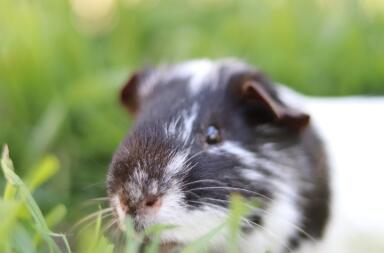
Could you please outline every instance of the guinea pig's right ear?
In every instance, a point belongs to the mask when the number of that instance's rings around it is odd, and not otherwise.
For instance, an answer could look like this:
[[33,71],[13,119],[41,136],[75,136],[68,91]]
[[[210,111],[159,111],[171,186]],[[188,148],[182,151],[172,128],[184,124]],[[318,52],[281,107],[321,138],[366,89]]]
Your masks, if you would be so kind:
[[285,104],[277,98],[276,94],[274,95],[270,93],[272,90],[268,91],[264,85],[257,81],[253,80],[246,80],[242,86],[242,91],[243,95],[247,97],[249,102],[253,102],[257,101],[261,103],[266,111],[273,117],[275,123],[291,128],[291,129],[300,130],[304,128],[309,124],[310,116],[307,114],[295,108],[289,106]]
[[140,82],[142,81],[144,74],[145,71],[141,70],[133,72],[133,73],[122,89],[120,93],[120,100],[121,102],[124,106],[131,114],[135,115],[139,108],[139,90]]
[[290,106],[281,101],[271,81],[260,72],[255,72],[248,75],[244,75],[237,79],[235,83],[240,86],[240,100],[247,105],[248,111],[250,118],[264,122],[264,123],[269,122],[284,126],[294,130],[300,130],[305,128],[309,124],[310,116],[296,108]]

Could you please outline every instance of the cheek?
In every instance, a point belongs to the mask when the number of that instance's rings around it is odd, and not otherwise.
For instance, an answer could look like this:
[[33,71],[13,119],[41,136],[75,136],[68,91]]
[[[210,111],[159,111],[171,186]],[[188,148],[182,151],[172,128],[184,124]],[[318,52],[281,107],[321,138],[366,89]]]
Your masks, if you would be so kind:
[[188,211],[188,208],[185,203],[184,198],[184,194],[179,190],[174,190],[166,193],[163,197],[162,201],[162,205],[159,210],[156,218],[159,222],[157,223],[170,224],[175,224],[175,221],[179,220],[178,219],[178,215],[187,211]]
[[121,205],[119,197],[116,195],[114,195],[111,200],[111,205],[112,207],[115,211],[117,216],[119,227],[123,230],[125,230],[125,225],[126,214],[122,205]]
[[[164,242],[170,242],[189,243],[205,235],[225,222],[227,216],[227,212],[217,209],[205,206],[198,209],[190,210],[175,210],[175,215],[171,221],[171,225],[175,225],[175,228],[166,231],[162,233],[161,237]],[[219,239],[221,238],[220,234],[213,239]]]
[[189,243],[203,236],[224,222],[227,216],[227,212],[226,209],[220,208],[216,208],[209,206],[202,206],[198,208],[192,207],[186,203],[184,194],[179,188],[178,190],[170,191],[164,195],[163,204],[154,222],[158,224],[164,224],[173,226],[175,228],[162,232],[161,237],[164,242],[170,242]]

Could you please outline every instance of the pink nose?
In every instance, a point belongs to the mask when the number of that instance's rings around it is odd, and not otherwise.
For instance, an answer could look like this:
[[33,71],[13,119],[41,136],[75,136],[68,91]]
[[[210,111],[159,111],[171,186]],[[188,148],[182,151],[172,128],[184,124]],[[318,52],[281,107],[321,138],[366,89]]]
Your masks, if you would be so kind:
[[143,214],[153,214],[157,212],[160,208],[162,204],[162,200],[161,197],[147,197],[142,200],[142,201],[138,203],[137,208],[137,212]]
[[161,204],[161,202],[162,202],[160,197],[149,197],[147,198],[142,201],[142,206],[143,204],[144,208],[151,209],[151,208],[153,209],[160,208]]
[[120,199],[120,204],[124,212],[128,214],[133,216],[140,215],[152,215],[159,211],[162,205],[162,197],[160,196],[148,196],[139,201],[135,203],[129,203],[125,198],[121,196]]

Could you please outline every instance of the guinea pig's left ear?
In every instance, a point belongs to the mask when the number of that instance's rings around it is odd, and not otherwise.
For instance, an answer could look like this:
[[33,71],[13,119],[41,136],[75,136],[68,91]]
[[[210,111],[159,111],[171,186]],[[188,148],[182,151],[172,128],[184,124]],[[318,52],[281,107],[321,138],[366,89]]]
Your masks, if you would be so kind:
[[253,78],[249,78],[242,81],[241,92],[248,102],[252,103],[253,102],[261,103],[268,112],[272,115],[273,119],[277,124],[282,125],[295,130],[300,130],[306,127],[309,123],[310,117],[309,115],[289,106],[285,104],[278,98],[276,93],[270,84],[266,84],[264,79],[259,81]]
[[121,90],[120,95],[120,101],[131,114],[135,115],[139,108],[140,101],[139,96],[139,89],[140,83],[141,83],[146,71],[144,70],[140,70],[133,72],[130,77]]

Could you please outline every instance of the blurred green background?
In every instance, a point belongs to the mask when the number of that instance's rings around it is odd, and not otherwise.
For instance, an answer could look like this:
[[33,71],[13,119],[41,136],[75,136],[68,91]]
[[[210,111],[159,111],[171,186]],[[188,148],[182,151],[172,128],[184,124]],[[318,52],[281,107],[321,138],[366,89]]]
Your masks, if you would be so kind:
[[[118,102],[117,95],[120,88],[132,70],[144,65],[202,57],[218,58],[231,56],[243,58],[267,72],[273,79],[287,84],[306,94],[331,96],[365,94],[370,95],[384,95],[384,0],[378,0],[248,0],[170,0],[166,1],[140,0],[0,0],[0,144],[8,143],[18,174],[27,177],[48,153],[58,157],[60,169],[53,179],[37,190],[34,195],[44,211],[59,203],[63,203],[68,207],[70,219],[76,219],[87,211],[81,203],[91,198],[105,195],[104,184],[105,173],[113,151],[128,129],[131,121]],[[0,190],[4,185],[4,179],[0,177]]]

